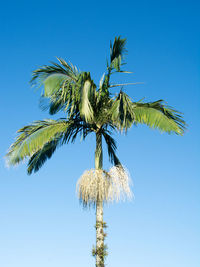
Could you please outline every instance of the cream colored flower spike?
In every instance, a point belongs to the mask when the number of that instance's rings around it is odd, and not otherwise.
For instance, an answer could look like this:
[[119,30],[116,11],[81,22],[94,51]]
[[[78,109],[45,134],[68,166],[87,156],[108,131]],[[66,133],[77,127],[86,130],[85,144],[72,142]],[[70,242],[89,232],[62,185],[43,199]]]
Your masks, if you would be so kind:
[[113,166],[108,173],[111,178],[112,185],[109,188],[109,199],[112,201],[117,201],[122,200],[131,199],[133,195],[130,187],[131,185],[131,180],[130,176],[128,172],[124,167],[120,166]]
[[78,181],[76,187],[79,199],[83,204],[85,206],[95,205],[98,198],[102,202],[110,202],[128,199],[132,198],[132,193],[130,187],[130,178],[128,172],[124,168],[120,167],[112,167],[109,172],[102,170],[97,170],[93,169],[85,171]]

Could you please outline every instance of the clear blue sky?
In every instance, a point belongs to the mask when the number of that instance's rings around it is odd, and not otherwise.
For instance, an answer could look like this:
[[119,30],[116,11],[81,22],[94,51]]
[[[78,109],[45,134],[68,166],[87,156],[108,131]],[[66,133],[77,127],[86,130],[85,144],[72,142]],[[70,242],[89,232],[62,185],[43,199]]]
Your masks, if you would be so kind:
[[[9,169],[5,168],[3,157],[14,139],[16,130],[35,120],[49,118],[48,114],[39,109],[39,93],[30,88],[29,83],[32,71],[40,65],[47,64],[58,56],[70,61],[84,71],[91,71],[92,76],[97,83],[105,69],[105,64],[109,51],[109,43],[117,34],[127,38],[127,69],[135,73],[131,76],[118,76],[115,81],[142,82],[146,84],[127,88],[126,91],[135,101],[145,97],[147,102],[164,98],[170,105],[183,112],[189,128],[183,137],[173,135],[161,134],[144,126],[131,129],[127,136],[116,137],[119,157],[129,170],[133,181],[134,200],[130,203],[115,204],[105,208],[105,221],[109,224],[107,241],[109,252],[107,263],[109,267],[200,267],[200,178],[199,157],[200,143],[199,139],[200,95],[199,87],[200,55],[200,29],[199,14],[200,6],[198,1],[143,1],[40,1],[5,1],[1,3],[0,15],[1,25],[0,44],[1,66],[1,101],[0,110],[1,117],[0,174],[0,267],[78,267],[95,266],[95,262],[91,255],[91,249],[95,241],[95,210],[84,211],[81,207],[75,193],[76,182],[84,170],[94,167],[94,137],[89,138],[84,144],[77,141],[75,145],[66,146],[57,151],[53,158],[36,174],[27,177],[25,164]],[[106,169],[109,165],[106,154],[104,162]]]

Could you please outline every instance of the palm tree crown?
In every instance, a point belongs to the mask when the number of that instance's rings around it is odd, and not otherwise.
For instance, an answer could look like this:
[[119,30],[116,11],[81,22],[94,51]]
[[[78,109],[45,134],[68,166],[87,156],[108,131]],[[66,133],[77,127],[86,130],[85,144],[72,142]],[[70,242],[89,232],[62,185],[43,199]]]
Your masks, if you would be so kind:
[[84,140],[88,134],[93,132],[101,134],[104,138],[107,145],[109,157],[111,162],[118,166],[120,162],[116,155],[116,145],[115,141],[111,136],[112,130],[126,131],[134,124],[145,124],[153,128],[158,128],[160,131],[182,135],[184,131],[185,125],[180,113],[164,104],[162,100],[146,103],[140,102],[133,102],[127,94],[121,90],[117,95],[113,95],[111,91],[111,87],[123,86],[127,84],[111,84],[110,80],[113,72],[124,73],[128,73],[121,70],[124,58],[126,40],[119,37],[110,46],[110,63],[107,63],[106,73],[102,77],[98,87],[91,78],[90,72],[81,72],[76,67],[62,59],[58,58],[59,64],[46,65],[34,71],[31,83],[34,85],[44,86],[44,91],[42,97],[49,100],[48,105],[49,113],[52,115],[62,110],[66,115],[65,119],[36,121],[29,125],[18,130],[19,135],[10,148],[7,154],[9,164],[14,165],[27,158],[29,159],[28,164],[28,173],[30,174],[39,170],[48,158],[51,158],[57,147],[69,142],[74,142],[79,133]]

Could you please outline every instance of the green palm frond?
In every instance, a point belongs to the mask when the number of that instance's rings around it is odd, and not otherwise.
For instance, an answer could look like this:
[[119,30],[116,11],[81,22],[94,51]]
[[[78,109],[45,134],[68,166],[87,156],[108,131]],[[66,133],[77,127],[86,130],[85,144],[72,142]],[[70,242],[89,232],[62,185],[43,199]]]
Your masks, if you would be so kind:
[[80,97],[78,93],[77,92],[78,88],[77,87],[77,83],[73,83],[66,81],[64,85],[61,90],[58,91],[49,98],[49,103],[47,107],[49,108],[49,113],[52,115],[56,113],[61,110],[62,110],[68,114],[68,118],[74,111],[75,110],[77,110],[79,105],[80,99]]
[[77,135],[79,134],[81,135],[81,139],[85,139],[89,133],[94,132],[94,129],[92,124],[89,124],[83,121],[82,120],[80,117],[78,117],[74,119],[70,119],[68,122],[68,126],[66,131],[63,137],[63,143],[69,143],[71,140],[72,144],[76,139]]
[[113,44],[113,46],[111,42],[110,47],[110,55],[111,67],[115,68],[117,70],[115,71],[120,71],[121,63],[123,59],[123,57],[126,51],[125,45],[126,43],[126,39],[121,39],[121,37],[115,37],[115,39]]
[[60,111],[68,112],[69,114],[72,113],[71,108],[70,108],[73,102],[74,102],[73,106],[74,105],[75,106],[75,102],[76,100],[74,96],[76,94],[74,94],[72,86],[69,84],[67,84],[63,90],[58,91],[51,95],[52,96],[48,98],[44,96],[41,96],[40,101],[40,106],[42,109],[43,110],[48,110],[50,115],[53,115]]
[[103,132],[102,130],[103,137],[104,135],[105,143],[106,141],[108,151],[109,159],[111,162],[112,163],[116,166],[120,165],[121,167],[121,164],[118,158],[115,153],[117,148],[115,140],[110,136],[108,132],[104,130]]
[[43,83],[46,78],[52,75],[57,74],[62,74],[69,78],[70,79],[76,82],[77,81],[77,77],[79,74],[79,72],[76,66],[73,66],[72,63],[69,64],[64,60],[60,58],[57,58],[60,63],[60,65],[54,62],[52,62],[52,65],[45,65],[40,68],[39,68],[34,71],[33,72],[31,82],[33,84],[37,83],[36,82],[36,80]]
[[81,134],[81,138],[84,139],[86,138],[88,134],[94,131],[89,124],[85,123],[78,117],[77,118],[68,120],[61,119],[59,120],[51,120],[37,121],[30,125],[24,127],[17,132],[21,134],[17,138],[17,139],[11,146],[7,154],[8,164],[11,165],[15,165],[24,159],[29,158],[28,167],[28,173],[30,174],[39,170],[39,168],[43,165],[45,161],[51,157],[55,151],[57,147],[69,142],[69,141],[74,142],[78,134]]
[[45,66],[35,71],[33,74],[32,84],[37,81],[44,86],[44,93],[43,98],[47,98],[50,100],[46,106],[49,110],[49,114],[54,114],[61,110],[65,111],[70,118],[74,112],[80,112],[81,116],[87,121],[91,121],[93,118],[93,109],[92,105],[94,104],[96,95],[96,86],[92,80],[89,72],[78,72],[77,68],[72,65],[70,65],[62,59],[58,59],[61,65],[55,63],[51,66]]
[[24,127],[17,132],[21,134],[19,135],[16,140],[11,146],[8,153],[7,154],[8,160],[8,164],[10,165],[14,165],[18,163],[27,157],[30,157],[39,150],[42,149],[45,144],[59,137],[64,134],[67,128],[68,124],[65,120],[45,120],[43,121],[37,121],[30,125]]
[[44,85],[44,96],[46,97],[50,97],[57,92],[62,89],[66,82],[74,83],[77,82],[79,76],[79,72],[75,66],[69,64],[65,61],[62,59],[58,58],[60,65],[56,63],[52,62],[52,65],[49,66],[45,65],[38,69],[33,72],[33,76],[31,80],[32,85],[36,85],[36,83],[40,86]]
[[33,173],[31,172],[37,172],[43,165],[46,161],[46,160],[51,158],[51,157],[54,153],[56,149],[59,145],[61,140],[61,138],[55,138],[55,139],[47,143],[40,149],[32,155],[28,162],[28,166],[27,171],[29,175]]
[[55,94],[58,90],[60,90],[65,83],[69,78],[66,75],[58,73],[57,73],[50,75],[45,79],[43,83],[44,87],[44,97],[50,97]]
[[81,101],[81,105],[80,114],[84,117],[86,121],[92,121],[94,115],[93,114],[92,104],[91,106],[89,99],[89,95],[91,88],[91,82],[88,80],[84,82],[84,85],[82,89]]
[[143,82],[137,82],[133,83],[129,83],[117,84],[113,84],[109,85],[109,88],[117,87],[121,87],[129,85],[132,85],[143,84]]
[[68,104],[64,101],[66,100],[61,97],[55,96],[56,97],[52,97],[48,104],[47,108],[49,109],[49,114],[52,115],[53,115],[60,111],[65,109],[67,105]]
[[124,58],[124,55],[126,51],[127,51],[125,47],[126,43],[126,39],[122,39],[119,35],[119,37],[115,37],[114,44],[110,43],[110,65],[107,60],[107,73],[104,77],[103,80],[104,78],[103,83],[101,80],[101,84],[100,89],[104,94],[110,95],[109,94],[108,88],[110,87],[110,75],[114,73],[113,71],[115,68],[116,72],[127,73],[131,73],[129,72],[123,71],[121,70],[121,66],[125,64],[121,62]]
[[182,118],[181,113],[165,105],[164,105],[162,100],[158,100],[158,101],[147,103],[133,103],[133,111],[136,125],[138,123],[145,124],[152,128],[157,128],[162,132],[172,133],[173,132],[180,135],[183,135],[185,129],[185,125],[186,125],[183,119]]
[[101,89],[103,85],[103,82],[105,77],[105,73],[104,72],[100,80],[99,85],[99,89]]
[[70,64],[67,63],[64,59],[60,58],[57,57],[57,58],[60,63],[70,75],[71,79],[75,79],[73,80],[76,81],[77,77],[80,72],[77,67],[70,62]]
[[132,102],[128,95],[121,91],[120,92],[116,98],[113,102],[110,112],[113,123],[117,126],[119,130],[123,131],[123,130],[127,131],[131,126],[133,123],[135,119],[135,116],[132,107]]
[[94,117],[94,114],[93,107],[95,107],[96,103],[96,86],[92,80],[89,72],[83,72],[80,77],[78,84],[77,82],[77,87],[79,87],[79,89],[78,93],[80,97],[80,101],[78,98],[80,114],[86,122],[92,122]]

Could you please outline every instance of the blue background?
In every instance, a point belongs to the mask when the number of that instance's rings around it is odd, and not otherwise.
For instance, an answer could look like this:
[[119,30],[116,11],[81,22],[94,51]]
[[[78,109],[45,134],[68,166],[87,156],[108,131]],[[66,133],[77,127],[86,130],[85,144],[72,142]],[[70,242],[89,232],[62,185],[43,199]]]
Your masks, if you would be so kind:
[[[132,175],[134,198],[132,202],[110,205],[105,208],[105,220],[109,225],[107,242],[109,250],[107,262],[108,266],[145,267],[200,267],[200,241],[199,150],[200,146],[199,135],[200,96],[199,85],[200,56],[199,51],[200,40],[199,5],[198,1],[75,1],[10,1],[2,2],[0,12],[1,23],[0,46],[1,68],[1,99],[0,112],[1,116],[0,175],[0,267],[39,267],[94,266],[95,262],[91,255],[92,244],[95,244],[95,210],[84,211],[80,205],[75,193],[76,182],[85,169],[94,167],[94,157],[95,139],[92,135],[84,143],[77,140],[76,145],[62,146],[37,174],[27,177],[25,164],[7,170],[3,157],[16,136],[17,129],[36,120],[49,118],[48,112],[42,112],[39,108],[40,91],[35,92],[29,85],[32,71],[42,65],[56,60],[56,56],[69,60],[83,71],[91,71],[92,77],[97,83],[105,70],[106,59],[109,55],[109,42],[119,35],[127,38],[127,47],[128,51],[126,68],[135,74],[116,76],[114,82],[145,82],[141,85],[127,87],[126,91],[134,101],[145,97],[146,102],[163,99],[172,106],[184,113],[184,117],[188,125],[188,129],[183,137],[163,134],[144,126],[133,127],[126,136],[116,136],[119,158]],[[104,156],[104,165],[107,169],[109,165],[106,150]]]

